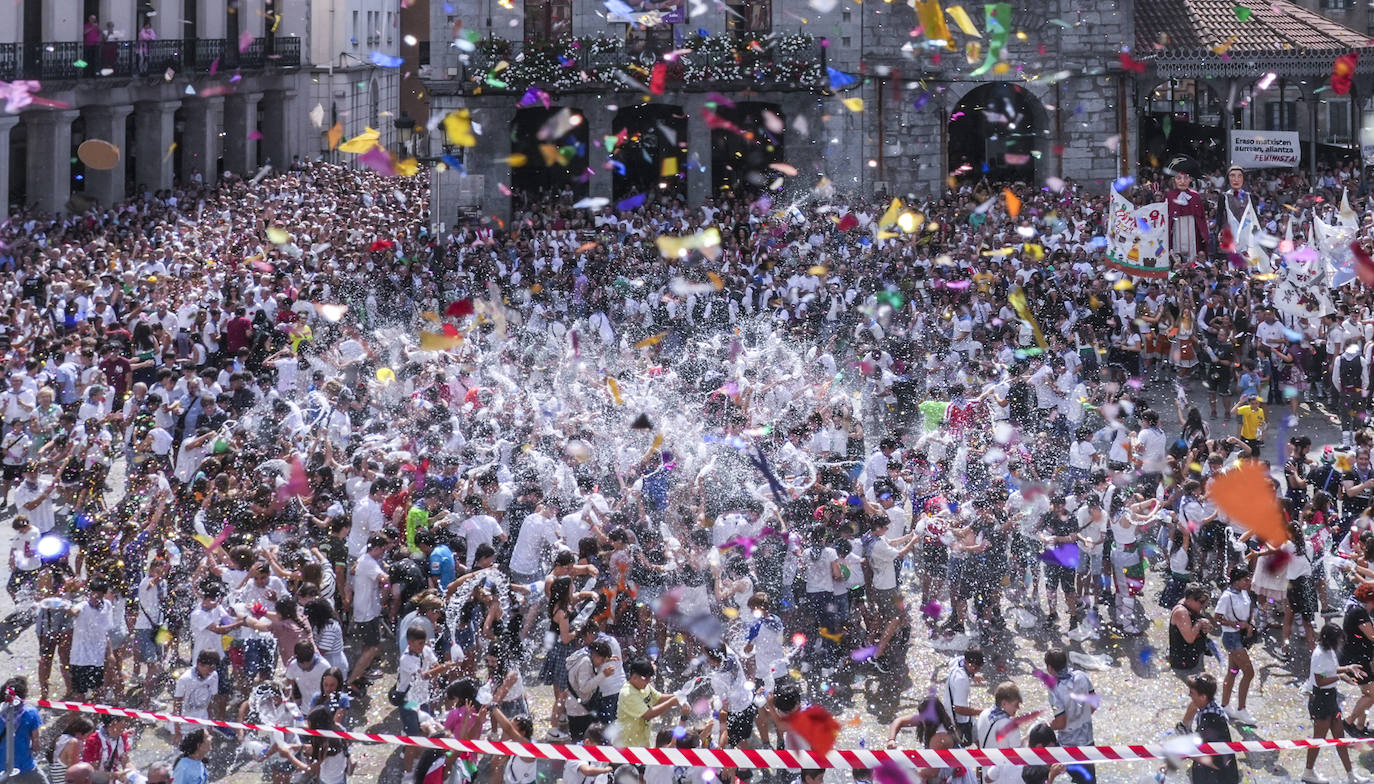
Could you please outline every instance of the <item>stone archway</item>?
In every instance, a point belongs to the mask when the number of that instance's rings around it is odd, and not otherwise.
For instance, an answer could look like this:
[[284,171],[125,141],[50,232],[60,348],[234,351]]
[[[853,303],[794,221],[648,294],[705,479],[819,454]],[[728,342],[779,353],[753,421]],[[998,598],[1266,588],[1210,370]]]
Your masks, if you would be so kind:
[[711,130],[711,154],[712,192],[726,191],[736,193],[756,194],[764,190],[779,174],[770,170],[772,164],[784,162],[785,118],[779,104],[759,102],[741,102],[730,106],[720,106],[716,113],[719,121]]
[[613,118],[612,128],[615,144],[611,157],[613,164],[613,197],[618,201],[640,194],[659,195],[686,195],[687,166],[686,161],[688,118],[682,107],[670,104],[650,103],[620,109]]
[[510,126],[511,192],[517,209],[524,204],[552,201],[562,196],[569,196],[575,201],[588,195],[588,124],[582,109],[554,106],[547,108],[541,106],[517,110]]
[[1022,85],[1004,82],[981,84],[968,92],[955,106],[948,119],[948,161],[950,174],[958,179],[1036,182],[1044,173],[1041,162],[1050,145],[1047,113],[1039,99]]

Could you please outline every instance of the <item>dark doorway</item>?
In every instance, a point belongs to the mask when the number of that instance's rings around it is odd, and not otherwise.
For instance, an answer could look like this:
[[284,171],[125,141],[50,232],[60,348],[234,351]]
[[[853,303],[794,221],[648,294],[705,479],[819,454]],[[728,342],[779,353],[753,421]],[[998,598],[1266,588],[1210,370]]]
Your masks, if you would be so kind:
[[240,56],[239,40],[242,20],[240,18],[240,0],[228,0],[225,5],[226,27],[224,57],[227,64],[231,67],[238,67]]
[[769,168],[772,164],[784,161],[784,118],[778,105],[759,102],[745,102],[729,106],[720,106],[716,113],[721,121],[711,132],[711,166],[713,192],[725,191],[753,196],[765,189],[779,174]]
[[1007,83],[990,83],[972,89],[956,106],[949,117],[948,136],[950,173],[958,179],[979,180],[985,177],[992,182],[1022,181],[1036,183],[1038,162],[1049,144],[1046,114],[1042,105],[1029,91],[1019,85]]
[[513,208],[522,209],[529,205],[561,199],[575,201],[584,198],[588,191],[588,130],[585,116],[580,109],[556,106],[549,108],[537,107],[518,110],[511,126],[511,184]]
[[27,137],[27,123],[19,122],[10,130],[8,152],[11,163],[9,170],[9,181],[1,184],[8,189],[11,208],[27,205],[27,154],[28,150]]
[[23,11],[24,15],[23,28],[23,69],[25,73],[40,73],[40,68],[42,53],[44,0],[24,0]]
[[[184,149],[183,141],[186,123],[187,110],[183,107],[177,109],[174,113],[174,142],[179,150]],[[175,183],[184,183],[189,173],[185,171],[183,155],[177,154],[173,156],[173,177]]]
[[617,202],[643,192],[652,199],[659,195],[677,196],[686,194],[686,178],[687,116],[681,107],[668,104],[651,103],[625,108],[616,113],[612,123],[612,131],[616,138],[614,150],[611,156],[613,168],[613,195]]

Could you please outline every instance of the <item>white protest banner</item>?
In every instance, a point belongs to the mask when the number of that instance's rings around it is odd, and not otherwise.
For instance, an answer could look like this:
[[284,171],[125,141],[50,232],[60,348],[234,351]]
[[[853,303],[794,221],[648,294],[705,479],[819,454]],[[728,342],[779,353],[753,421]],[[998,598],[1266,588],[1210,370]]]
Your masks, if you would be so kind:
[[1299,133],[1290,131],[1273,131],[1231,130],[1230,135],[1230,164],[1248,168],[1275,168],[1298,167],[1301,157]]

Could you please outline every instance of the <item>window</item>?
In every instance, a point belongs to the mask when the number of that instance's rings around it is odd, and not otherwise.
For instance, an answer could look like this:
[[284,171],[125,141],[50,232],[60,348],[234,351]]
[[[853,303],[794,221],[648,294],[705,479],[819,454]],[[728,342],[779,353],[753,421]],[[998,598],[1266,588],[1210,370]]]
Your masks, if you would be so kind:
[[526,0],[524,7],[524,37],[526,41],[552,41],[571,35],[571,27],[572,5],[571,0]]
[[772,0],[736,0],[727,3],[727,7],[731,13],[727,12],[727,27],[732,31],[754,33],[771,33],[772,9]]
[[1272,101],[1265,104],[1266,124],[1266,130],[1297,131],[1296,104],[1288,102]]
[[352,13],[351,40],[354,46],[358,45],[359,11],[355,10]]
[[1320,5],[1321,9],[1326,10],[1348,10],[1351,4],[1349,0],[1321,0]]

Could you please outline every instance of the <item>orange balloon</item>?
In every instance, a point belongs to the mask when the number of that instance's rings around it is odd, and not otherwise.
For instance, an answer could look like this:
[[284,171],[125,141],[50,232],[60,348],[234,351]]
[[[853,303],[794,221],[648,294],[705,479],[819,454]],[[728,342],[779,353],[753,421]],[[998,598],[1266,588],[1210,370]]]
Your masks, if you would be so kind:
[[1253,533],[1275,548],[1281,547],[1288,539],[1288,532],[1284,522],[1280,504],[1268,473],[1260,462],[1255,460],[1244,460],[1239,467],[1222,473],[1211,482],[1207,492],[1213,503],[1235,522]]

